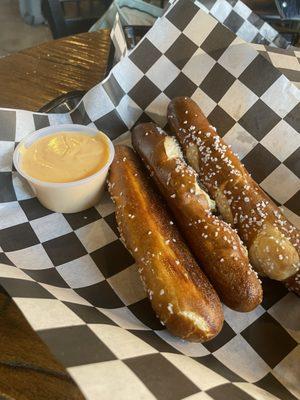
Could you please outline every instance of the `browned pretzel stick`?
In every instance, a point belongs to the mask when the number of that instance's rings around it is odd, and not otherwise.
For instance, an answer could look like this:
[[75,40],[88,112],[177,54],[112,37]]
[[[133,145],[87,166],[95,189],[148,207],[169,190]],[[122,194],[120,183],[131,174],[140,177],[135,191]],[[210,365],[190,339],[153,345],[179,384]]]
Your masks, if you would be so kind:
[[262,289],[256,273],[250,266],[246,250],[237,234],[229,225],[212,214],[210,208],[211,202],[209,197],[203,189],[199,186],[196,173],[184,160],[178,143],[174,137],[169,136],[161,129],[152,123],[138,125],[133,131],[132,139],[134,147],[145,163],[169,206],[179,227],[188,244],[223,302],[232,309],[239,311],[249,311],[255,308],[262,300]]
[[109,188],[112,198],[116,205],[116,216],[122,239],[138,264],[141,278],[156,314],[172,333],[186,340],[203,342],[211,339],[218,334],[222,327],[223,319],[223,314],[220,300],[209,282],[195,261],[172,222],[164,206],[155,193],[141,163],[133,150],[126,146],[116,146],[116,155],[110,170],[109,181]]
[[277,280],[286,280],[293,281],[293,290],[297,290],[296,278],[291,278],[299,269],[299,232],[283,215],[280,210],[254,181],[238,159],[218,135],[215,129],[209,123],[196,103],[185,96],[172,100],[168,108],[168,118],[171,129],[175,133],[183,148],[188,161],[198,172],[202,183],[215,200],[220,212],[226,220],[236,227],[240,236],[247,246],[251,263],[256,269],[261,274]]

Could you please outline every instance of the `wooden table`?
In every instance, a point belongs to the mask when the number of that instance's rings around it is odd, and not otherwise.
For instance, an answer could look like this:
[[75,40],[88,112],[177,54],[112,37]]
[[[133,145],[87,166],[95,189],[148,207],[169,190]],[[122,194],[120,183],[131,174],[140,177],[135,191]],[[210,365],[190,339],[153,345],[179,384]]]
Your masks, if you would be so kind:
[[[0,60],[0,107],[7,107],[37,110],[43,105],[58,96],[72,90],[87,90],[100,81],[104,76],[106,69],[109,46],[109,32],[105,30],[98,32],[80,34],[41,45],[4,58]],[[28,324],[23,316],[9,297],[0,289],[0,399],[15,400],[83,400],[82,394],[61,365],[55,360],[47,348]]]
[[80,34],[43,44],[0,59],[0,107],[20,108],[34,111],[58,96],[73,90],[88,90],[102,79],[106,70],[108,51],[110,42],[108,29],[97,32]]

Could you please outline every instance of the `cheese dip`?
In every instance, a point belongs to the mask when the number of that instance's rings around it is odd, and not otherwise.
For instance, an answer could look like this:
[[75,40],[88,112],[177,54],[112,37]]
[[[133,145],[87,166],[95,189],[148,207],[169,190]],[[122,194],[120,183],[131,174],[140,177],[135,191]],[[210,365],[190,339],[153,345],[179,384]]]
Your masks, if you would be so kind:
[[110,152],[108,142],[105,136],[99,132],[92,136],[76,131],[68,131],[66,132],[61,132],[42,137],[29,146],[28,148],[24,147],[20,149],[22,156],[20,168],[28,175],[41,181],[60,183],[71,182],[80,180],[90,176],[99,171],[108,161]]

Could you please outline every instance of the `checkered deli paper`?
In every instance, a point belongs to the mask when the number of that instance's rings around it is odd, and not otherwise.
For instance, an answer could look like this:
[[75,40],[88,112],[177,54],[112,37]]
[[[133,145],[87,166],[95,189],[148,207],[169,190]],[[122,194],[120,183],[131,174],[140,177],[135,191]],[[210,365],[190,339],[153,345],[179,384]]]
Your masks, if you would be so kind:
[[259,44],[252,44],[252,46],[270,62],[283,74],[295,85],[300,89],[300,49],[296,47],[291,47],[288,49],[282,49]]
[[254,13],[245,3],[240,0],[196,0],[195,3],[203,10],[211,15],[227,27],[239,37],[240,37],[246,41],[261,44],[268,45],[281,48],[285,48],[289,47],[289,42],[270,25]]
[[[196,5],[207,13],[211,15],[217,20],[227,27],[239,37],[247,42],[269,47],[276,48],[286,49],[291,47],[289,42],[270,25],[258,16],[244,3],[240,0],[193,0]],[[114,44],[115,50],[115,60],[119,60],[127,53],[127,44],[118,13],[111,31],[111,38]],[[169,0],[166,7],[168,9],[176,0]],[[293,64],[293,69],[297,69],[297,59]]]
[[116,225],[113,205],[107,193],[97,207],[75,214],[54,213],[42,207],[12,166],[12,156],[16,143],[35,129],[63,123],[81,123],[103,130],[116,142],[129,142],[129,130],[138,122],[150,120],[165,126],[167,104],[174,96],[183,95],[190,96],[197,101],[211,122],[232,146],[259,184],[283,209],[292,222],[299,226],[300,182],[299,157],[299,90],[264,57],[191,1],[181,0],[174,3],[131,53],[123,58],[113,69],[107,79],[89,91],[77,108],[69,114],[41,114],[18,110],[0,109],[1,156],[0,189],[0,283],[14,300],[29,322],[61,363],[65,366],[88,400],[125,399],[274,400],[294,400],[300,397],[299,378],[300,346],[300,301],[293,293],[289,293],[279,282],[264,280],[264,301],[256,310],[250,313],[238,313],[224,307],[226,321],[221,333],[210,342],[199,344],[185,342],[170,335],[156,318],[142,288],[134,261],[120,240]]
[[[292,82],[300,89],[300,52],[299,48],[290,46],[290,43],[271,26],[259,17],[244,3],[239,0],[194,0],[197,6],[214,17],[217,20],[227,27],[239,37],[249,43]],[[127,48],[127,44],[120,19],[117,13],[111,33],[111,37],[114,47],[115,52],[114,57],[114,62],[118,61],[128,52]],[[169,0],[168,7],[175,1]]]

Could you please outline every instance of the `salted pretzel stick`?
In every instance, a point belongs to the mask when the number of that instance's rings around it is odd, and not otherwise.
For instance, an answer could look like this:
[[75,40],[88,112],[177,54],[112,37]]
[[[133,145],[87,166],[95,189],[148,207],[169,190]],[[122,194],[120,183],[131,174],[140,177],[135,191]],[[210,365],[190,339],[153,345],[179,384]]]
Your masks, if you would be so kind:
[[187,160],[197,171],[202,183],[215,201],[220,212],[226,221],[235,226],[240,236],[248,248],[251,263],[260,274],[280,281],[288,279],[288,285],[295,290],[296,274],[299,269],[299,248],[300,244],[299,237],[299,232],[284,216],[280,210],[263,191],[251,177],[239,160],[212,127],[196,103],[187,97],[180,97],[171,101],[168,108],[168,119],[171,129],[176,135],[183,148]]
[[144,161],[164,198],[172,211],[178,226],[196,258],[199,262],[222,301],[229,307],[238,311],[251,311],[262,301],[262,289],[257,274],[250,266],[247,251],[236,232],[225,222],[216,217],[211,211],[212,202],[206,192],[199,186],[197,173],[185,162],[177,140],[173,137],[169,136],[161,129],[151,122],[137,126],[133,131],[132,138],[133,146]]
[[222,328],[223,320],[223,314],[220,300],[208,280],[195,261],[172,222],[164,205],[151,186],[151,182],[144,170],[140,161],[132,149],[126,146],[116,146],[116,155],[111,167],[109,177],[109,190],[116,207],[116,217],[121,237],[126,246],[133,256],[138,266],[139,273],[153,308],[159,318],[173,334],[187,340],[204,342],[216,336]]

